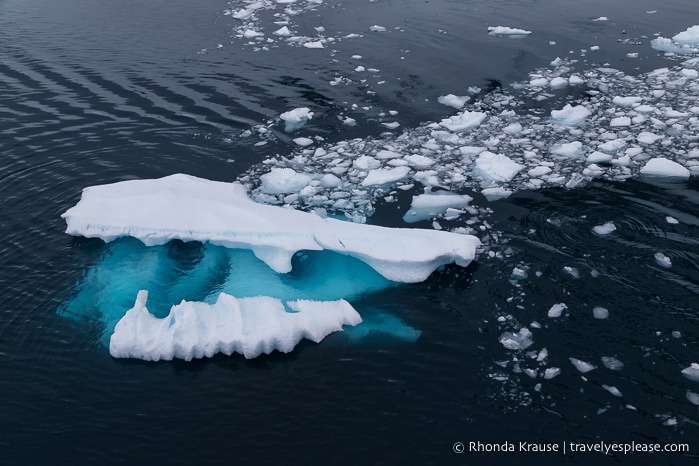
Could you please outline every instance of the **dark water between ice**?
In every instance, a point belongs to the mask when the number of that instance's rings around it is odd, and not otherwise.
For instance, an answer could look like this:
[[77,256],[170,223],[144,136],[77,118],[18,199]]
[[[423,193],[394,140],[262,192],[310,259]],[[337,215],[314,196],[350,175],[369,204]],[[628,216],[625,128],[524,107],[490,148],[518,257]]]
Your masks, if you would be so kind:
[[[524,79],[530,71],[572,51],[581,64],[607,62],[630,73],[669,65],[646,44],[655,31],[668,37],[696,23],[699,11],[693,0],[649,2],[488,2],[428,1],[328,2],[293,19],[300,30],[322,25],[328,35],[364,34],[319,51],[286,45],[259,52],[233,36],[234,19],[222,13],[237,2],[64,2],[0,0],[0,227],[2,231],[0,281],[0,464],[454,464],[576,463],[689,464],[699,455],[699,408],[686,399],[686,392],[699,392],[699,384],[681,376],[681,370],[699,360],[699,181],[674,184],[645,182],[597,183],[582,189],[523,192],[491,204],[493,229],[501,232],[501,258],[482,258],[465,270],[449,267],[422,284],[393,287],[356,299],[357,308],[386,310],[422,333],[415,343],[376,334],[359,342],[335,333],[318,345],[305,342],[289,355],[277,353],[249,361],[237,356],[187,362],[147,363],[112,359],[95,329],[57,314],[62,305],[75,297],[78,284],[106,250],[100,243],[67,237],[60,214],[76,203],[85,186],[136,178],[153,178],[179,172],[229,182],[265,158],[294,150],[286,134],[261,147],[240,133],[293,107],[311,106],[318,114],[304,129],[329,141],[379,135],[382,111],[397,110],[395,121],[408,128],[449,115],[449,109],[435,102],[438,95]],[[606,456],[598,453],[558,454],[454,454],[452,444],[459,442],[678,442],[690,444],[690,454],[665,453]],[[559,376],[547,381],[514,371],[513,355],[497,341],[502,333],[537,321],[532,350],[548,349],[548,366],[562,368]],[[536,31],[524,41],[488,37],[485,27],[503,24]],[[363,82],[352,76],[354,53],[381,72]],[[582,376],[569,362],[570,356],[593,363],[597,369]],[[613,220],[618,230],[607,236],[594,235],[592,227]],[[569,308],[559,320],[545,317],[549,307],[563,301]],[[625,363],[622,371],[605,369],[601,356],[612,356]],[[672,268],[663,268],[653,257],[659,251],[671,258]],[[593,319],[594,306],[609,308],[609,320]],[[336,76],[351,76],[354,82],[340,86],[327,85]],[[527,268],[526,280],[510,280],[514,267]],[[356,118],[357,127],[344,127],[336,116]],[[376,23],[389,29],[382,35],[367,30]],[[624,396],[615,397],[601,385],[615,386]],[[521,369],[536,366],[522,353]],[[379,209],[374,224],[392,215]],[[599,44],[597,55],[577,53]],[[626,52],[639,50],[639,59],[628,60]],[[631,37],[642,45],[619,42]],[[609,23],[590,21],[608,15]]]

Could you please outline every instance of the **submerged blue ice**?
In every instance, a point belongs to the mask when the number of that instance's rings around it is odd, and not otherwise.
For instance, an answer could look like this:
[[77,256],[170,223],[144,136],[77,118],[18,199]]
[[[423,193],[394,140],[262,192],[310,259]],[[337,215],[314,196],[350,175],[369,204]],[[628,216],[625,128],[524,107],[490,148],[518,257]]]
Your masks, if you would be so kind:
[[[183,300],[204,302],[213,304],[222,292],[239,298],[266,296],[279,299],[285,302],[303,299],[326,301],[355,298],[399,284],[385,278],[365,263],[355,258],[328,251],[302,251],[294,255],[292,272],[284,274],[276,273],[249,250],[227,248],[206,243],[173,241],[161,246],[149,247],[132,238],[123,238],[104,245],[104,251],[98,263],[86,272],[73,298],[61,307],[59,313],[91,328],[99,328],[101,341],[106,347],[117,323],[133,305],[139,290],[149,289],[148,308],[155,317],[165,317],[170,311],[171,306]],[[400,339],[416,340],[415,331],[390,315],[373,313],[351,334],[354,340],[375,332],[394,334]]]

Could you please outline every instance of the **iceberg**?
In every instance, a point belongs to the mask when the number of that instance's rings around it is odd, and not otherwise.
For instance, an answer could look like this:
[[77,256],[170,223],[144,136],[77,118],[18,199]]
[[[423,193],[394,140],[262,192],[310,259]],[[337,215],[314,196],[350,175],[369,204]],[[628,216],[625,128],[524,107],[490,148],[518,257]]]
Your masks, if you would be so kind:
[[438,267],[452,262],[465,267],[473,260],[480,241],[473,236],[434,230],[398,229],[352,223],[289,209],[256,203],[249,198],[244,187],[238,183],[217,182],[180,174],[152,180],[132,180],[85,188],[80,201],[61,216],[67,221],[67,234],[100,238],[107,242],[126,236],[137,238],[146,245],[160,245],[174,239],[206,242],[231,248],[248,249],[279,274],[291,271],[291,258],[299,251],[327,250],[358,258],[389,280],[407,283],[423,281]]
[[677,178],[686,179],[690,177],[690,171],[678,163],[662,157],[658,157],[648,160],[640,172],[642,175],[651,176]]
[[342,330],[343,325],[356,325],[363,321],[355,309],[345,300],[329,302],[298,300],[285,303],[293,312],[287,312],[281,300],[263,296],[237,299],[222,292],[214,304],[182,301],[179,305],[174,305],[166,318],[158,318],[149,312],[146,306],[148,291],[140,291],[133,306],[118,323],[110,340],[109,353],[116,358],[136,358],[150,361],[180,359],[189,361],[195,358],[211,357],[219,352],[228,355],[239,353],[250,359],[276,350],[286,353],[292,351],[299,341],[305,338],[317,343],[330,333]]
[[[69,234],[100,238],[109,243],[101,263],[87,273],[76,297],[58,311],[83,325],[103,327],[113,357],[130,357],[148,360],[192,359],[222,354],[242,353],[247,359],[274,351],[289,352],[304,338],[318,342],[330,333],[361,323],[361,317],[347,300],[402,282],[417,282],[426,279],[437,267],[453,262],[466,267],[473,259],[480,240],[471,236],[433,230],[397,229],[351,223],[284,208],[254,203],[240,184],[210,181],[185,175],[175,175],[155,180],[135,180],[86,188],[79,203],[64,214]],[[379,332],[412,342],[421,334],[387,313],[382,319],[370,322],[349,337],[355,339]],[[146,306],[149,294],[155,298],[153,306]],[[167,311],[165,306],[182,300]]]

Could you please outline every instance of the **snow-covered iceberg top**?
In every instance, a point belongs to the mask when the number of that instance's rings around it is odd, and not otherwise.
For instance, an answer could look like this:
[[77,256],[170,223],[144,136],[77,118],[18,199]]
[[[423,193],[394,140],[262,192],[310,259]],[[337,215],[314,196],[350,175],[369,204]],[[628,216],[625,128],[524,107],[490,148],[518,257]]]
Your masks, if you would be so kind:
[[63,214],[69,234],[100,238],[108,242],[120,237],[131,236],[148,245],[160,245],[174,239],[206,242],[232,248],[248,249],[278,273],[290,272],[292,255],[301,250],[330,250],[360,259],[388,279],[397,282],[419,282],[424,280],[438,267],[450,263],[466,266],[473,260],[480,241],[473,236],[434,230],[412,229],[397,229],[347,222],[285,208],[259,204],[249,198],[241,184],[212,181],[182,174],[177,174],[154,180],[132,180],[85,188],[79,203]]
[[278,350],[285,353],[292,351],[299,342],[305,338],[317,343],[332,332],[341,331],[343,325],[357,325],[363,321],[354,308],[346,300],[328,301],[297,300],[285,303],[294,312],[287,312],[282,300],[263,296],[238,299],[222,292],[214,304],[184,301],[174,306],[166,318],[157,318],[150,313],[146,306],[148,291],[140,291],[134,305],[117,324],[110,340],[110,354],[117,358],[134,358],[152,361],[178,359],[191,360],[195,358],[211,357],[218,353],[229,355],[239,353],[249,359]]

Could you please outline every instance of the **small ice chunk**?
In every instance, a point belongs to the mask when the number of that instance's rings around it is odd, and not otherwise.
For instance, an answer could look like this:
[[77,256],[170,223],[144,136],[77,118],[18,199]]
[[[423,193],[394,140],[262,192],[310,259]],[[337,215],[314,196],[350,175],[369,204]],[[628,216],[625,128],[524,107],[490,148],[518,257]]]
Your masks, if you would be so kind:
[[618,397],[622,397],[623,395],[616,387],[604,384],[601,386],[606,390],[613,395]]
[[582,105],[572,106],[570,104],[566,104],[563,109],[551,111],[551,117],[553,122],[560,125],[573,127],[578,126],[584,122],[591,114],[590,110]]
[[616,96],[611,100],[615,104],[624,107],[632,107],[642,102],[642,98],[637,96],[630,96],[624,97],[620,96]]
[[455,108],[460,109],[470,100],[470,96],[457,96],[453,94],[449,94],[445,96],[439,96],[437,100],[441,104]]
[[385,32],[386,30],[386,28],[382,26],[377,25],[373,25],[369,27],[369,30],[373,32]]
[[440,125],[452,131],[466,131],[478,127],[483,121],[487,117],[486,113],[480,112],[473,112],[465,111],[457,115],[441,120]]
[[555,77],[549,82],[549,86],[554,89],[560,89],[567,86],[568,84],[568,79],[561,77]]
[[505,37],[513,39],[518,39],[526,37],[533,32],[522,29],[503,26],[498,26],[492,27],[488,27],[488,34],[501,37]]
[[483,194],[488,201],[491,202],[497,200],[506,198],[512,195],[513,191],[505,188],[499,187],[493,187],[491,188],[486,188],[481,190],[481,194]]
[[654,256],[657,264],[661,266],[666,268],[670,268],[672,265],[671,259],[667,256],[661,252],[657,252]]
[[592,20],[592,21],[597,22],[604,22],[609,21],[609,18],[605,16],[602,16],[597,18]]
[[552,306],[549,310],[547,314],[549,318],[557,318],[561,316],[563,311],[567,308],[566,304],[562,303],[557,303]]
[[611,222],[604,223],[604,224],[593,227],[593,231],[599,235],[606,235],[616,230],[616,227],[614,223],[610,221]]
[[286,37],[291,36],[291,33],[287,26],[284,26],[279,29],[271,33],[282,37]]
[[303,43],[304,48],[315,49],[323,49],[324,47],[322,42],[320,41],[311,41]]
[[681,371],[682,375],[691,380],[697,382],[699,382],[699,364],[697,363],[693,363],[688,367],[686,368]]
[[300,137],[293,139],[293,142],[302,147],[305,147],[310,145],[313,144],[313,140],[309,138],[303,137]]
[[543,378],[548,380],[560,375],[561,371],[561,369],[557,367],[548,367],[544,372]]
[[390,183],[401,180],[410,172],[410,168],[406,166],[398,166],[398,167],[383,169],[379,168],[371,170],[361,184],[362,187],[381,185]]
[[399,127],[401,125],[397,122],[385,122],[380,124],[389,129],[395,129]]
[[503,132],[510,135],[514,135],[519,134],[522,130],[523,129],[521,124],[519,123],[513,123],[503,128]]
[[312,119],[314,113],[310,111],[310,109],[306,107],[301,107],[282,113],[280,117],[285,123],[285,132],[292,132],[302,127],[308,120]]
[[607,153],[599,151],[595,151],[588,155],[586,160],[586,164],[593,164],[608,163],[612,160],[613,156]]
[[483,151],[478,157],[475,162],[475,166],[473,170],[474,176],[482,178],[484,182],[488,183],[497,182],[510,182],[519,172],[526,167],[513,161],[509,158],[503,155],[494,153],[487,151]]
[[643,131],[638,134],[636,138],[639,143],[648,145],[654,143],[658,140],[663,138],[663,137],[647,131]]
[[424,194],[413,197],[411,206],[407,213],[403,216],[403,220],[407,223],[412,223],[424,220],[445,213],[448,208],[453,208],[466,207],[474,199],[467,195],[460,195],[446,191],[440,191],[435,193]]
[[569,359],[572,364],[576,367],[576,369],[582,373],[586,373],[596,369],[596,368],[597,367],[590,363],[576,358],[570,357]]
[[686,396],[687,400],[691,402],[692,404],[697,405],[699,406],[699,394],[690,391],[686,391]]
[[610,370],[619,371],[623,370],[624,366],[623,362],[616,358],[611,356],[601,356],[601,360],[604,366]]
[[599,320],[607,319],[609,315],[609,312],[607,308],[597,306],[599,307],[593,307],[593,315],[595,319],[601,319]]
[[666,216],[666,222],[669,224],[678,224],[679,222],[677,219],[671,216]]
[[567,143],[558,143],[553,145],[550,149],[550,153],[557,155],[570,158],[577,158],[583,155],[582,149],[583,145],[580,141],[575,141]]
[[267,194],[285,194],[298,192],[309,184],[313,179],[311,175],[297,172],[290,168],[274,168],[260,177],[261,185],[260,191]]
[[512,350],[520,350],[529,347],[533,342],[533,335],[527,328],[523,327],[519,331],[518,333],[510,332],[504,332],[499,339],[500,343],[506,348]]
[[622,117],[617,117],[612,119],[610,122],[610,126],[613,127],[621,127],[630,126],[631,124],[631,118],[626,116],[620,116]]
[[690,171],[678,163],[665,158],[659,158],[649,159],[641,170],[641,175],[681,178],[690,178]]
[[539,166],[532,169],[531,169],[527,172],[528,176],[532,177],[533,178],[537,178],[548,174],[551,173],[552,169],[550,167],[546,166]]

